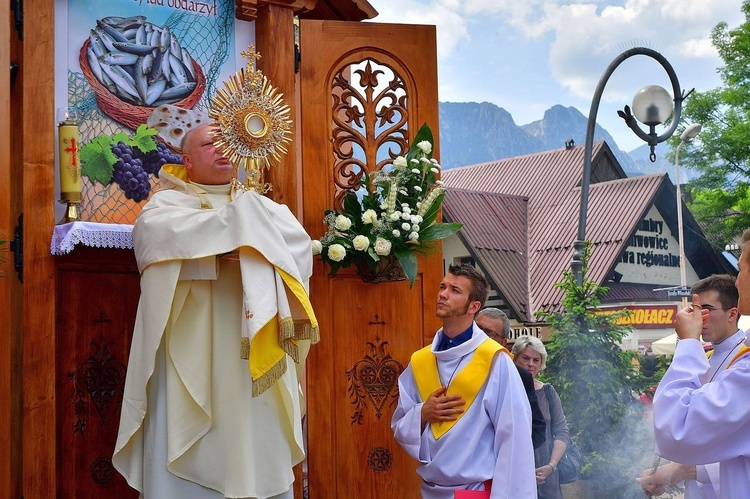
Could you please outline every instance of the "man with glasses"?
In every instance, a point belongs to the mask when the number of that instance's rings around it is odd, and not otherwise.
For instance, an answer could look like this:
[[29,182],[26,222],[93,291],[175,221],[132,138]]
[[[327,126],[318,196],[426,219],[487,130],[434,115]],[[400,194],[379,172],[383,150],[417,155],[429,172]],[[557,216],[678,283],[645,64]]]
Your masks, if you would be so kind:
[[[700,305],[694,304],[696,309],[700,306],[705,316],[701,334],[703,341],[712,343],[714,349],[707,354],[709,367],[704,382],[712,382],[730,363],[746,342],[746,334],[738,328],[739,313],[737,308],[738,302],[738,292],[734,277],[729,275],[713,275],[695,283],[690,291],[699,297]],[[704,465],[687,465],[674,462],[660,467],[652,475],[652,470],[645,470],[643,477],[639,480],[645,492],[657,494],[662,493],[667,487],[675,485],[681,481],[685,480],[685,499],[711,499],[719,497],[719,463]]]
[[[475,324],[481,329],[491,338],[507,348],[510,331],[509,319],[504,311],[490,306],[479,311],[475,318]],[[516,367],[523,383],[526,394],[530,404],[532,415],[532,441],[535,449],[541,446],[546,440],[545,432],[546,428],[546,422],[539,406],[534,386],[533,378],[529,372],[522,367],[516,364]]]

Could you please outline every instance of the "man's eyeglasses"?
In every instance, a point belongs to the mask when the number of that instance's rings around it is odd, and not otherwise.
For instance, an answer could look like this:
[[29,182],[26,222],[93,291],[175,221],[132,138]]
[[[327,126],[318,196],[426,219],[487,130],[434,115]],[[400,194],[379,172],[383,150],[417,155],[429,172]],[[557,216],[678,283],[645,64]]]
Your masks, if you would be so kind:
[[711,305],[703,305],[700,307],[702,310],[706,310],[710,313],[717,310],[724,310],[722,311],[730,310],[730,308],[728,308],[718,307],[718,308]]

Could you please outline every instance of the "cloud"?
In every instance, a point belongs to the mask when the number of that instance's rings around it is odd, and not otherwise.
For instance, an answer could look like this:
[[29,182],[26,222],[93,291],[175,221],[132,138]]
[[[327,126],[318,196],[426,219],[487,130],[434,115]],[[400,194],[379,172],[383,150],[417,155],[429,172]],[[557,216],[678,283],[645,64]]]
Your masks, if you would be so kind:
[[[549,26],[555,36],[550,46],[550,69],[553,77],[576,97],[591,95],[600,76],[615,57],[626,48],[644,45],[659,52],[670,61],[678,75],[696,75],[696,71],[702,71],[719,66],[721,62],[710,41],[710,35],[714,26],[721,21],[736,25],[742,22],[741,0],[705,0],[687,3],[683,0],[628,0],[621,6],[608,6],[601,8],[593,4],[573,4],[549,6],[545,9],[545,19],[536,26]],[[620,99],[625,89],[644,77],[633,69],[627,77],[618,79],[612,98]],[[533,36],[534,26],[527,28]],[[639,62],[637,68],[648,67]]]
[[371,5],[380,13],[375,20],[376,22],[435,25],[437,31],[438,59],[444,59],[450,57],[460,43],[469,41],[471,38],[469,28],[470,17],[462,14],[461,1],[457,0],[401,0],[397,1],[389,0],[370,0]]

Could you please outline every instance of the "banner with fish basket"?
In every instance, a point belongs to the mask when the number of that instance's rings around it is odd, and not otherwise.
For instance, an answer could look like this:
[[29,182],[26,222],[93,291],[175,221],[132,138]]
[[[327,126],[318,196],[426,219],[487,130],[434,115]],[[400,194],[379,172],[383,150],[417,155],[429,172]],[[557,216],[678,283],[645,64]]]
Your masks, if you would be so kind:
[[209,0],[200,13],[165,5],[157,0],[142,2],[127,0],[69,0],[67,12],[68,70],[67,103],[57,103],[76,109],[79,119],[82,184],[81,220],[110,223],[132,223],[148,197],[160,187],[158,171],[165,162],[181,162],[179,147],[182,137],[190,128],[206,121],[211,99],[223,79],[235,70],[235,27],[234,0]]

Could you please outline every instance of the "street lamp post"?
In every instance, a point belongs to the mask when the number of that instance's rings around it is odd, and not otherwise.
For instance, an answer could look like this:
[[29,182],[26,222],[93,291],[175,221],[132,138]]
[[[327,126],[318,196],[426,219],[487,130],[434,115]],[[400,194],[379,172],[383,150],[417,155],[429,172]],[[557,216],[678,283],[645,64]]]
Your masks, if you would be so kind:
[[[684,144],[690,141],[700,133],[702,127],[700,123],[695,123],[686,128],[680,136],[680,141],[676,149],[675,156],[676,178],[677,211],[678,219],[678,226],[679,248],[681,289],[685,289],[687,285],[686,272],[686,265],[684,249],[683,223],[682,212],[682,200],[680,175],[679,156],[680,150]],[[683,295],[682,300],[683,308],[687,306],[687,297]]]
[[[671,65],[660,53],[646,47],[635,47],[623,52],[612,61],[600,78],[593,97],[588,117],[584,149],[584,168],[581,186],[581,198],[577,238],[574,243],[574,251],[571,266],[576,278],[578,285],[582,284],[583,257],[585,249],[586,224],[593,144],[593,140],[598,109],[605,85],[616,68],[628,58],[638,55],[644,55],[654,59],[661,64],[667,73],[673,88],[674,114],[669,130],[658,136],[654,128],[667,120],[672,113],[672,107],[667,90],[657,86],[648,86],[640,90],[633,102],[633,116],[628,106],[618,113],[637,136],[649,144],[651,149],[650,160],[655,161],[654,147],[669,138],[674,132],[680,121],[682,102],[688,95],[683,95],[676,75]],[[636,120],[640,121],[649,127],[648,133],[641,129]]]

